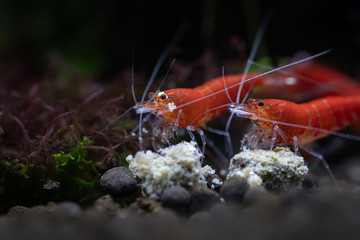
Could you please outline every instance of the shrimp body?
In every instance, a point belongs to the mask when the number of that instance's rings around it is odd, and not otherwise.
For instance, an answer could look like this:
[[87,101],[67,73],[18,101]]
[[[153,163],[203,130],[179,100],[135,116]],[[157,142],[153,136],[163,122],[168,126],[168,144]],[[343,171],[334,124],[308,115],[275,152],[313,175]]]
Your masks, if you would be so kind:
[[[217,115],[225,112],[227,108],[225,105],[236,101],[236,99],[240,83],[243,76],[241,73],[238,75],[231,75],[224,77],[218,77],[200,86],[193,89],[187,88],[178,88],[160,92],[155,95],[150,95],[151,102],[137,103],[136,108],[137,112],[151,112],[159,116],[164,120],[164,124],[177,127],[184,128],[191,126],[197,129],[202,126],[208,121]],[[263,85],[263,78],[260,77],[253,80],[255,82],[245,82],[242,89],[242,93],[246,93],[252,87],[259,87]],[[248,78],[255,77],[257,74],[247,74]]]
[[[283,100],[276,99],[258,100],[250,99],[247,104],[241,104],[232,109],[238,116],[245,116],[249,118],[259,127],[263,134],[269,137],[276,136],[276,140],[286,144],[294,144],[294,137],[296,137],[298,145],[302,146],[313,141],[324,137],[335,131],[339,130],[358,121],[360,116],[360,96],[334,96],[332,97],[327,97],[301,104]],[[277,125],[282,131],[275,130]]]
[[343,73],[320,64],[312,62],[304,63],[292,67],[284,73],[285,72],[276,72],[270,77],[266,83],[267,85],[267,90],[261,97],[275,96],[279,94],[283,98],[290,99],[297,102],[328,96],[349,96],[360,95],[360,86],[358,82]]
[[[345,74],[338,71],[332,69],[323,65],[311,62],[307,64],[303,64],[306,66],[301,67],[301,65],[295,69],[294,74],[310,79],[312,79],[319,83],[327,84],[330,88],[326,88],[316,97],[322,97],[332,95],[349,95],[347,96],[354,95],[360,95],[360,86],[358,82]],[[303,89],[305,90],[311,86],[304,84]]]

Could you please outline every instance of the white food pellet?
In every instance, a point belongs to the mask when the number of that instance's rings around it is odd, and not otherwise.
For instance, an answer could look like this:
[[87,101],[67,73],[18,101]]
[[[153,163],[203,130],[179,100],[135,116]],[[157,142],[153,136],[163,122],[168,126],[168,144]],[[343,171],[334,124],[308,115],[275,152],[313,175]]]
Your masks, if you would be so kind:
[[303,157],[298,156],[287,148],[281,147],[277,147],[272,150],[265,150],[261,149],[253,150],[246,149],[233,157],[230,163],[229,172],[227,178],[238,177],[242,178],[247,181],[251,188],[252,187],[263,185],[268,188],[273,189],[280,189],[287,188],[289,185],[294,184],[301,187],[301,183],[308,172],[307,166],[305,166]]

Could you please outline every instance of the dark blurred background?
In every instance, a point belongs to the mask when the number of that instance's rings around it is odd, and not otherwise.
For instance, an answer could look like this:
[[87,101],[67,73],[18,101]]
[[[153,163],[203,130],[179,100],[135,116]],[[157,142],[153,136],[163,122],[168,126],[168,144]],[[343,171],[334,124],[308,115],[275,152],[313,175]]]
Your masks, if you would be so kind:
[[219,58],[219,63],[232,56],[232,52],[228,50],[234,41],[241,41],[247,56],[250,51],[253,40],[262,18],[270,11],[272,15],[263,40],[261,49],[257,56],[269,56],[273,59],[294,55],[297,51],[304,50],[314,54],[332,47],[333,51],[324,57],[346,73],[356,78],[360,77],[360,63],[359,59],[360,49],[360,4],[355,2],[318,0],[288,1],[284,0],[276,1],[242,0],[236,1],[220,1],[214,0],[192,1],[177,0],[167,1],[156,0],[152,1],[142,1],[138,0],[128,1],[56,0],[52,1],[44,0],[2,0],[0,6],[0,79],[14,71],[20,71],[31,79],[41,76],[49,69],[49,64],[58,59],[79,73],[94,76],[101,81],[111,81],[122,69],[131,68],[132,51],[135,51],[135,69],[150,74],[157,59],[181,23],[187,22],[187,29],[177,45],[177,52],[171,55],[187,62],[200,57],[210,48]]

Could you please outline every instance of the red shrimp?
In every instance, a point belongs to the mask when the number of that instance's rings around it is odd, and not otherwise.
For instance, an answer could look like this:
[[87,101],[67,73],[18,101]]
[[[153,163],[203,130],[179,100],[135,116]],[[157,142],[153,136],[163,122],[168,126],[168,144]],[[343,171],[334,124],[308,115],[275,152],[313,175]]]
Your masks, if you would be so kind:
[[295,101],[296,102],[329,96],[349,96],[360,95],[360,84],[355,80],[345,74],[315,62],[311,61],[293,66],[288,70],[286,72],[280,71],[275,72],[271,78],[266,82],[268,86],[267,91],[259,97],[270,97],[279,95],[283,98]]
[[[206,122],[225,111],[230,104],[234,102],[239,102],[240,95],[248,94],[250,90],[266,90],[264,87],[269,87],[269,84],[264,84],[266,80],[265,75],[312,59],[328,53],[328,50],[312,56],[311,56],[261,74],[253,73],[247,74],[250,65],[247,66],[243,74],[218,77],[207,83],[194,89],[184,88],[173,89],[162,92],[153,93],[149,94],[150,98],[149,102],[144,102],[145,94],[153,81],[155,74],[153,73],[146,88],[140,103],[136,103],[134,106],[121,116],[112,121],[109,125],[120,118],[129,111],[134,108],[140,114],[139,129],[139,138],[140,146],[142,143],[142,113],[150,112],[156,115],[164,121],[153,129],[153,133],[169,143],[166,137],[172,137],[176,131],[178,127],[187,129],[192,140],[196,140],[191,131],[197,130],[201,137],[203,145],[203,153],[206,145],[205,137],[200,127],[205,127]],[[215,132],[226,137],[227,143],[231,149],[230,135],[227,127],[225,131],[208,128],[208,130]]]
[[[205,123],[217,115],[225,112],[227,108],[226,104],[233,102],[235,102],[241,80],[244,76],[241,74],[237,75],[231,75],[224,77],[218,77],[200,86],[193,89],[187,88],[179,88],[169,90],[155,94],[149,94],[149,97],[153,99],[149,102],[143,102],[136,105],[137,112],[151,112],[161,117],[164,121],[164,125],[173,126],[183,128],[189,128],[192,130],[196,130],[205,125]],[[255,72],[247,75],[250,78],[255,78],[252,82],[245,82],[242,89],[242,93],[246,93],[253,86],[254,88],[262,86],[264,81],[262,77],[257,78]]]
[[[332,95],[360,95],[360,86],[358,82],[345,74],[320,64],[310,62],[307,64],[303,64],[295,67],[294,73],[299,76],[314,80],[318,83],[329,86],[328,88],[324,88],[323,91],[318,93],[317,97],[322,97]],[[306,88],[311,86],[307,86],[304,84],[302,84],[302,89],[306,90]]]
[[278,143],[293,144],[302,146],[313,141],[324,137],[351,124],[359,123],[360,113],[360,96],[331,96],[300,104],[288,101],[277,99],[257,100],[251,99],[245,104],[239,104],[230,110],[234,112],[239,116],[250,118],[260,129],[261,135],[272,139]]

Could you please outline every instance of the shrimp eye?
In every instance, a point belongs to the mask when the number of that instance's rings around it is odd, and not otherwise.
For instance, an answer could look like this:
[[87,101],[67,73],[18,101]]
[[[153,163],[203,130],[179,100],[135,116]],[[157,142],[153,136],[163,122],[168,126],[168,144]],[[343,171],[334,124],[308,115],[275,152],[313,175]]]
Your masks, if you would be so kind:
[[161,93],[160,98],[163,100],[167,99],[167,95],[166,94],[162,94]]
[[263,101],[259,101],[261,102],[258,102],[258,106],[260,107],[264,106],[264,102]]

